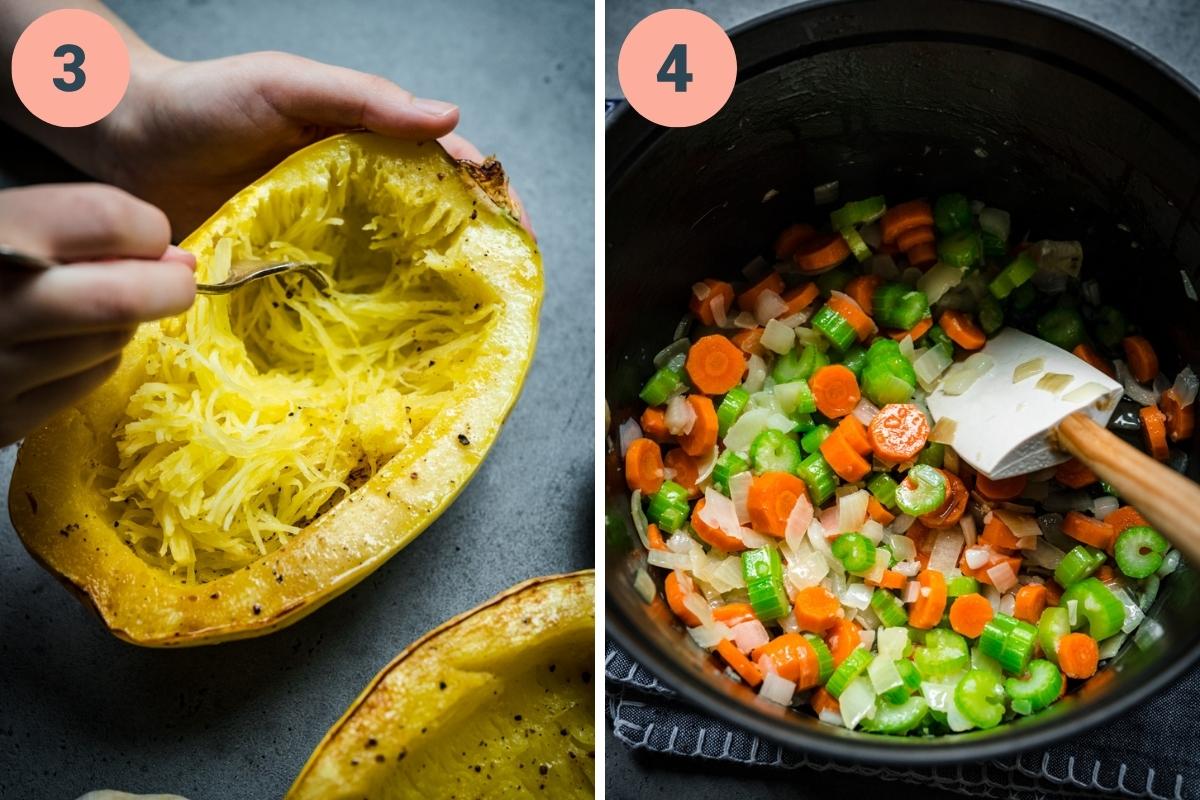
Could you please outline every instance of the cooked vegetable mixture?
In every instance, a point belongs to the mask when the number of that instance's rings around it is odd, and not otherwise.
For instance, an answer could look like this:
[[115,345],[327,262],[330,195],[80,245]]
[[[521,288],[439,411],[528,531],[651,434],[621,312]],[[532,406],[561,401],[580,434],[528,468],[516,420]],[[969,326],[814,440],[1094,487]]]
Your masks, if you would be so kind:
[[[1141,431],[1147,452],[1183,470],[1186,455],[1171,446],[1193,436],[1197,377],[1187,368],[1168,383],[1151,345],[1111,306],[1101,305],[1097,284],[1080,280],[1082,249],[1078,242],[1012,241],[1009,213],[951,194],[887,207],[883,196],[848,203],[830,214],[831,233],[797,223],[778,235],[773,268],[763,258],[748,266],[742,287],[714,278],[696,284],[677,339],[655,357],[656,370],[641,392],[645,412],[620,426],[620,444],[636,522],[651,565],[665,570],[665,600],[699,645],[716,653],[732,678],[757,688],[761,699],[788,706],[808,705],[824,722],[884,734],[933,735],[987,727],[1047,708],[1118,652],[1129,635],[1143,647],[1162,630],[1144,613],[1180,557],[1160,534],[1076,459],[1029,475],[994,481],[972,470],[946,443],[953,434],[933,427],[923,399],[936,387],[960,394],[992,366],[978,350],[1006,324],[1032,332],[1123,382],[1126,393],[1112,427]],[[638,588],[651,603],[656,589],[648,574],[638,574]]]

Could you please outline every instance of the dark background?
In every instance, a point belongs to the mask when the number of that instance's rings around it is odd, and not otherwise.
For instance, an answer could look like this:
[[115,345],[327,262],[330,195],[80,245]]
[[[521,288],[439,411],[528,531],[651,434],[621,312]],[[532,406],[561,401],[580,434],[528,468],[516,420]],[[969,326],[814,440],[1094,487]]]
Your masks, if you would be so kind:
[[[881,796],[927,800],[952,800],[961,796],[925,786],[916,786],[830,772],[743,767],[717,762],[632,751],[615,738],[606,723],[606,781],[608,796],[614,800],[667,797],[677,800],[727,800],[740,797],[816,800]],[[1157,56],[1194,82],[1200,82],[1200,3],[1195,0],[1053,0],[1044,4],[1095,22],[1123,36]],[[789,5],[779,0],[692,0],[688,2],[667,2],[663,0],[607,0],[605,27],[605,91],[609,99],[621,96],[615,69],[620,46],[630,29],[644,16],[667,7],[689,7],[709,15],[727,29],[765,13]]]
[[[420,96],[452,100],[461,106],[460,132],[503,162],[534,220],[545,262],[546,293],[537,352],[524,392],[488,459],[456,503],[418,539],[362,583],[298,624],[266,638],[184,651],[147,651],[119,641],[27,555],[0,508],[0,798],[68,800],[96,788],[178,793],[195,800],[280,798],[324,733],[377,671],[417,636],[525,578],[593,565],[593,448],[594,9],[591,3],[524,0],[520,3],[415,1],[171,0],[110,0],[110,6],[153,46],[177,58],[199,59],[274,48],[387,76]],[[5,133],[0,136],[0,184],[74,177],[66,167],[29,143]],[[6,497],[15,448],[0,449],[0,495]]]

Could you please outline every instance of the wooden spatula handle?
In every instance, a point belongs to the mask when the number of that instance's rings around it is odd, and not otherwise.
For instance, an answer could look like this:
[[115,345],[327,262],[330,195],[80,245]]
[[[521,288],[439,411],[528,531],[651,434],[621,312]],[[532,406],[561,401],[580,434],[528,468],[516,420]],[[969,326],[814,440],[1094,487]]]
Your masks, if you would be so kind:
[[1130,445],[1086,416],[1076,412],[1066,418],[1058,425],[1057,434],[1060,446],[1083,462],[1098,476],[1109,483],[1179,550],[1183,553],[1192,564],[1200,565],[1200,485]]

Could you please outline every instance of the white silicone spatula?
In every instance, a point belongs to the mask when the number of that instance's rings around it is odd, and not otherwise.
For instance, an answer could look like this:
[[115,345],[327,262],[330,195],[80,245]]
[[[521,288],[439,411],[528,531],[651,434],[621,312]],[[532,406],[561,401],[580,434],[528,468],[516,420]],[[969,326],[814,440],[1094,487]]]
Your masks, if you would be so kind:
[[[1200,486],[1120,439],[1105,427],[1123,393],[1122,385],[1072,354],[1038,338],[1008,328],[990,340],[981,352],[993,359],[993,366],[960,395],[948,395],[940,386],[926,399],[931,414],[945,428],[952,428],[950,444],[961,458],[985,475],[997,479],[1028,473],[1059,463],[1073,455],[1114,488],[1194,563],[1200,563]],[[1031,373],[1014,383],[1014,374]]]

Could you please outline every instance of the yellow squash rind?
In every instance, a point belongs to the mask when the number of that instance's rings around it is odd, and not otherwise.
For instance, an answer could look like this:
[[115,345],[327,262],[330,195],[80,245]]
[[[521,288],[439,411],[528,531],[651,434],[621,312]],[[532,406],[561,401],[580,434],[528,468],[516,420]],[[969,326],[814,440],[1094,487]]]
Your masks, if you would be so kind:
[[318,179],[329,160],[367,155],[380,156],[442,195],[477,206],[478,213],[456,243],[477,276],[482,275],[497,299],[496,321],[479,350],[469,379],[458,388],[455,403],[443,409],[406,448],[365,483],[281,547],[243,568],[206,583],[185,585],[140,558],[113,532],[107,496],[93,485],[95,464],[88,453],[116,453],[112,438],[130,394],[137,388],[157,324],[143,325],[123,354],[119,370],[95,392],[26,438],[19,452],[10,490],[10,511],[14,526],[32,556],[97,610],[114,635],[144,646],[176,646],[202,644],[260,635],[295,622],[361,580],[418,535],[455,499],[482,461],[516,399],[533,355],[543,284],[538,248],[505,209],[488,203],[459,166],[435,143],[402,142],[364,133],[332,137],[300,151],[240,193],[181,244],[191,252],[207,253],[275,188]]

